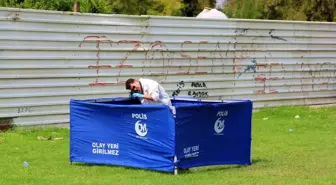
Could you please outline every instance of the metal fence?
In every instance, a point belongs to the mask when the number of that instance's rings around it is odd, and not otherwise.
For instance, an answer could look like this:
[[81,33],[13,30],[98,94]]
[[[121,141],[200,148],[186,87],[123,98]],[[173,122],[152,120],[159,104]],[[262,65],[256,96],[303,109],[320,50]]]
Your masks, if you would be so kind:
[[69,119],[68,103],[71,98],[78,99],[112,97],[128,95],[124,87],[124,81],[131,77],[136,78],[144,77],[160,81],[170,95],[188,95],[205,99],[253,99],[255,108],[270,106],[326,104],[336,102],[336,23],[326,23],[249,20],[218,20],[172,17],[105,15],[71,13],[0,8],[0,118],[9,117],[15,118],[15,124],[27,125],[36,124],[67,123]]

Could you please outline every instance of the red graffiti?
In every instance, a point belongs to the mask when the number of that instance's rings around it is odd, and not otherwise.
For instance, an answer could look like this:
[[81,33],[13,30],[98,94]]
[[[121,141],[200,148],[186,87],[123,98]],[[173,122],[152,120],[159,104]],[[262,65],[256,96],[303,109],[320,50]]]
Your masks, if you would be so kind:
[[208,57],[204,56],[199,56],[199,52],[201,52],[200,45],[202,44],[206,44],[209,42],[207,41],[201,41],[198,43],[198,47],[197,58],[200,59],[205,59]]
[[[166,45],[161,41],[155,41],[155,42],[150,44],[149,49],[146,53],[145,55],[146,59],[150,59],[150,65],[151,67],[151,63],[154,58],[155,54],[155,52],[159,52],[161,57],[162,57],[162,67],[163,71],[162,74],[164,74],[164,79],[160,79],[161,81],[164,80],[164,82],[167,78],[169,70],[171,55],[170,57],[170,53]],[[166,58],[165,56],[165,52],[168,56]],[[159,48],[155,50],[154,48]],[[151,55],[149,54],[152,53]],[[144,70],[143,73],[144,75]]]
[[208,72],[195,72],[196,75],[208,74]]
[[126,81],[122,81],[115,83],[101,82],[90,83],[89,86],[107,86],[111,85],[124,84],[125,82]]
[[225,71],[224,70],[225,64],[223,59],[225,58],[222,56],[222,54],[220,44],[220,42],[217,42],[216,45],[215,52],[213,54],[213,58],[214,58],[212,61],[212,73],[214,69],[214,60],[215,58],[216,60],[216,55],[218,52],[219,56],[219,57],[222,63],[222,70],[224,74]]
[[183,47],[185,44],[190,44],[193,42],[189,41],[184,41],[181,45],[181,57],[186,58],[192,58],[188,55],[184,54]]
[[[201,48],[201,44],[208,44],[208,41],[200,41],[199,43],[198,41],[197,57],[196,56],[197,60],[196,61],[197,63],[195,71],[196,74],[198,72],[199,64],[199,60],[201,59],[205,59],[209,57],[205,56],[201,56],[200,53],[202,51]],[[191,73],[190,72],[191,66],[191,58],[193,58],[189,55],[185,54],[185,52],[183,48],[184,45],[187,44],[192,44],[192,42],[190,41],[184,41],[181,45],[181,54],[180,54],[182,58],[188,58],[189,60],[189,66],[187,70],[187,74]]]
[[174,74],[181,75],[188,75],[190,73],[188,72],[179,72]]
[[214,57],[216,57],[216,55],[215,54],[218,53],[220,57],[220,59],[221,59],[225,58],[223,57],[221,51],[218,52],[218,50],[221,50],[220,43],[221,42],[217,42],[216,44],[215,53],[214,51]]
[[254,79],[258,82],[263,83],[263,88],[262,90],[258,90],[257,89],[256,94],[265,94],[266,92],[266,76],[263,74],[259,75]]
[[259,71],[259,67],[264,67],[265,68],[269,65],[267,64],[257,63],[256,65]]
[[124,58],[120,63],[120,65],[124,65],[123,64],[128,58],[131,54],[132,52],[137,51],[137,50],[140,46],[140,41],[128,40],[120,40],[122,41],[118,41],[118,43],[134,43],[134,45],[133,49],[125,54]]
[[272,89],[271,88],[270,93],[274,94],[279,93],[276,89]]
[[94,83],[90,83],[89,86],[102,86],[115,85],[115,83],[106,83],[100,82],[96,82]]
[[[274,66],[270,65],[269,73],[269,77],[270,79],[273,78],[272,75],[272,67]],[[272,80],[269,80],[268,82],[268,86],[271,87],[271,84]],[[268,64],[268,62],[267,57],[265,55],[265,58]],[[270,90],[271,92],[272,94],[272,90]]]
[[109,43],[111,47],[113,42],[110,40],[105,36],[88,36],[83,39],[83,40],[79,45],[80,49],[83,45],[83,43],[91,42],[96,43],[97,54],[96,55],[96,64],[95,66],[91,65],[87,67],[91,69],[96,69],[96,78],[95,82],[90,84],[90,85],[95,84],[100,84],[102,83],[98,82],[99,80],[99,70],[102,68],[110,68],[113,66],[107,65],[100,65],[100,44],[103,43]]
[[197,59],[196,73],[195,71],[196,74],[198,72],[199,64],[199,59],[205,59],[208,57],[204,56],[200,56],[199,53],[201,52],[200,45],[202,44],[206,44],[209,42],[207,41],[200,41],[198,44]]
[[258,90],[254,93],[259,94],[266,94],[265,90]]
[[120,43],[136,43],[136,44],[140,42],[141,41],[135,40],[121,40],[117,42]]
[[125,62],[133,52],[137,51],[137,50],[140,46],[140,41],[134,40],[122,40],[118,41],[118,44],[121,43],[133,43],[134,45],[132,49],[133,50],[131,50],[125,54],[124,58],[122,60],[118,66],[117,64],[117,68],[119,68],[120,69],[117,76],[117,84],[119,81],[119,79],[121,75],[122,69],[127,65],[124,65]]
[[123,84],[127,81],[120,81],[118,82],[116,83],[118,84]]
[[[274,88],[272,84],[276,80],[286,78],[281,76],[273,77],[271,73],[281,71],[280,67],[273,68],[281,65],[283,72],[287,71],[292,72],[292,66],[286,70],[283,64],[276,61],[269,62],[267,57],[272,56],[270,52],[260,60],[258,55],[252,64],[245,67],[250,68],[243,69],[242,59],[250,57],[249,55],[256,51],[250,47],[255,47],[255,42],[248,48],[249,44],[244,44],[238,43],[238,40],[223,42],[228,47],[222,48],[220,42],[209,43],[209,41],[184,41],[181,45],[180,51],[177,51],[177,59],[186,62],[181,62],[174,60],[180,66],[174,66],[174,70],[178,69],[179,72],[169,72],[171,65],[172,53],[162,41],[155,41],[151,43],[146,43],[147,48],[140,40],[127,40],[111,41],[105,36],[97,36],[91,35],[84,38],[77,47],[83,48],[86,43],[90,43],[95,56],[95,62],[87,66],[88,68],[96,71],[96,80],[88,85],[93,86],[102,86],[119,84],[124,82],[120,80],[123,71],[132,72],[127,68],[140,67],[142,61],[142,75],[160,75],[160,81],[166,81],[169,74],[180,75],[204,75],[218,71],[218,66],[222,64],[223,74],[230,70],[236,80],[237,73],[241,73],[244,69],[246,74],[244,80],[248,80],[249,75],[253,75],[255,82],[259,86],[263,83],[264,88],[254,91],[258,94],[275,93],[280,93]],[[310,75],[306,76],[307,73],[301,73],[301,77],[305,78],[304,82],[301,78],[301,84],[298,85],[303,92],[305,87],[314,90],[320,84],[324,85],[335,84],[324,79],[321,83],[315,77],[317,74],[310,64],[302,62],[298,62],[296,66],[301,66],[301,69],[305,72],[309,71]],[[101,59],[108,51],[102,50],[102,46],[110,45],[114,49],[113,47],[116,43],[119,47],[122,44],[127,44],[128,48],[116,64],[102,64]],[[110,69],[117,68],[115,74],[112,74],[117,78],[111,82],[100,82],[100,69]],[[209,66],[212,59],[212,67],[207,71],[201,69],[201,60],[205,60],[210,63],[205,64]],[[126,64],[132,55],[138,60],[136,64]],[[145,58],[141,58],[139,62],[138,51],[145,51]],[[207,52],[208,46],[215,47],[214,52]],[[260,74],[259,68],[266,70],[265,68],[270,68],[264,74]],[[225,65],[224,59],[232,60],[232,64],[229,62]],[[224,70],[225,66],[233,65],[229,69]],[[234,81],[234,86],[237,84],[235,79]],[[186,59],[190,62],[188,66]],[[277,69],[274,72],[272,68]],[[158,66],[161,68],[157,71]],[[160,60],[158,65],[158,58]],[[321,69],[323,65],[321,63]]]
[[104,65],[94,66],[91,65],[87,67],[91,69],[92,68],[97,68],[95,69],[100,68],[112,68],[112,66],[108,65]]
[[204,75],[209,73],[207,72],[193,72],[195,73],[187,72],[179,72],[174,74],[181,75],[187,75],[191,74],[200,75]]
[[[113,41],[106,39],[106,36],[89,36],[85,37],[81,43],[79,45],[80,49],[81,48],[83,43],[92,42],[97,43],[96,46],[97,49],[99,47],[98,43],[102,42],[109,43],[111,46],[112,48],[112,45]],[[95,40],[88,40],[92,38]],[[105,40],[100,40],[103,39]]]
[[116,65],[116,68],[132,68],[134,66],[130,65]]
[[258,75],[255,79],[256,81],[261,82],[265,82],[266,78],[266,77],[263,73],[262,75]]

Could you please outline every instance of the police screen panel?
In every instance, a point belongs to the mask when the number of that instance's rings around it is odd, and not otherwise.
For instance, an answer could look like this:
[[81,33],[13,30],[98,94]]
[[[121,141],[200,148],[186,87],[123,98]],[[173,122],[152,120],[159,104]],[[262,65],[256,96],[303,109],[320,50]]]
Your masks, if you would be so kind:
[[174,116],[169,107],[162,105],[147,105],[135,104],[126,98],[113,98],[111,99],[76,100],[70,100],[70,162],[76,162],[117,165],[169,172],[174,172],[174,167],[187,168],[200,166],[233,164],[246,165],[251,165],[251,131],[252,101],[211,102],[184,100],[171,100],[176,111]]

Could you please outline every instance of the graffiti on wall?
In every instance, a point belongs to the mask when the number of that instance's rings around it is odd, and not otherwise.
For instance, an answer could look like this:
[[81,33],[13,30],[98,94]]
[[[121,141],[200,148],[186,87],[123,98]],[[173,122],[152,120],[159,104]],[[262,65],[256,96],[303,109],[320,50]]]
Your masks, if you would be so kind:
[[[235,29],[234,34],[233,41],[223,42],[211,42],[203,40],[197,42],[193,41],[182,41],[180,46],[179,51],[171,51],[163,41],[155,41],[151,43],[145,42],[138,40],[112,40],[105,36],[86,36],[79,45],[80,49],[84,44],[95,43],[96,57],[95,64],[87,66],[90,69],[94,69],[96,74],[95,81],[89,84],[91,86],[105,86],[125,83],[121,79],[124,70],[128,68],[133,68],[134,64],[129,62],[129,58],[136,54],[143,54],[143,59],[142,76],[153,75],[161,77],[158,81],[165,82],[169,75],[207,75],[212,73],[219,68],[218,61],[222,63],[222,73],[232,73],[233,86],[236,86],[237,82],[252,75],[256,87],[261,87],[253,92],[257,94],[277,93],[279,92],[276,88],[272,88],[271,82],[282,78],[278,76],[272,76],[273,67],[280,67],[283,72],[287,71],[283,63],[269,61],[269,58],[272,58],[272,53],[264,51],[264,59],[255,57],[257,49],[255,41],[260,37],[255,37],[250,44],[239,44],[238,38],[246,36],[249,32],[249,29]],[[119,64],[115,65],[103,65],[100,63],[101,47],[104,44],[112,49],[116,46],[127,47],[124,55],[120,60]],[[188,95],[200,98],[208,98],[210,95],[208,91],[205,82],[192,82],[187,93]],[[105,69],[110,69],[113,68],[118,69],[117,76],[113,82],[102,81],[100,77],[100,70]],[[272,28],[268,34],[269,38],[285,43],[292,44],[290,41],[281,37],[274,35],[274,31]],[[174,73],[170,72],[170,68],[174,67],[178,64],[173,65],[174,59],[182,59],[186,62],[177,67],[182,70]],[[177,89],[172,93],[173,97],[179,95],[186,86],[186,82],[182,81],[177,84]],[[205,59],[212,62],[206,66],[211,66],[211,70],[202,70],[200,63]],[[162,66],[160,66],[161,71],[152,71],[152,64],[156,63],[157,66],[158,60]],[[309,64],[302,63],[301,69],[308,67],[310,68]],[[190,49],[191,47],[197,45],[197,48]],[[312,88],[314,90],[314,77]],[[148,64],[144,66],[144,60]],[[302,91],[304,86],[302,81]],[[245,62],[250,60],[249,64]],[[330,82],[321,82],[327,84]],[[217,62],[216,66],[214,61]]]
[[185,86],[185,85],[184,81],[182,81],[178,83],[177,84],[178,87],[177,90],[175,90],[172,94],[172,96],[178,96],[184,88]]
[[206,82],[202,81],[203,82],[194,81],[196,82],[187,83],[187,84],[183,81],[180,82],[176,84],[178,88],[172,93],[172,96],[176,96],[180,95],[180,93],[184,90],[188,91],[187,92],[187,95],[196,98],[206,98],[209,96],[208,94]]
[[188,93],[189,96],[193,96],[195,98],[208,98],[209,96],[207,89],[206,83],[204,82],[192,82],[191,84],[191,88],[195,88],[195,90],[189,90]]

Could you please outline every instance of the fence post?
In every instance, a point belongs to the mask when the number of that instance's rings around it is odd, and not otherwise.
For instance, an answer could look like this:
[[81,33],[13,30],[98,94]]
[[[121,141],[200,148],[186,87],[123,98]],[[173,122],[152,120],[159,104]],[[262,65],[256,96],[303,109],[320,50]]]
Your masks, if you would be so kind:
[[76,12],[80,12],[80,3],[76,1],[75,1],[73,5],[73,11]]

